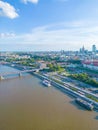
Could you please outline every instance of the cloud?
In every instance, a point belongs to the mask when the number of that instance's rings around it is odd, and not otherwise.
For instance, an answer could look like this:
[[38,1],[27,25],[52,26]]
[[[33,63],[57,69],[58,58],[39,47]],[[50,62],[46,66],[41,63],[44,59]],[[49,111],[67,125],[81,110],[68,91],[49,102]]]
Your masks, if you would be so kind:
[[13,33],[0,33],[0,38],[3,38],[1,39],[6,38],[11,38],[15,37],[15,34]]
[[9,17],[7,18],[13,19],[19,16],[16,11],[16,10],[13,6],[6,2],[0,1],[0,16]]
[[30,2],[31,3],[36,4],[40,1],[38,0],[22,0],[22,2],[26,4],[26,3]]
[[32,29],[31,33],[22,34],[20,35],[16,35],[13,37],[6,38],[2,38],[0,41],[0,43],[9,44],[7,43],[16,45],[20,43],[22,45],[28,47],[26,46],[30,46],[32,48],[36,46],[36,50],[42,48],[42,50],[59,50],[63,49],[68,50],[79,50],[80,47],[84,45],[85,45],[85,48],[90,49],[91,49],[92,44],[94,44],[95,43],[97,47],[98,39],[98,24],[93,23],[89,23],[85,21],[75,21],[71,22],[68,22],[56,24],[47,25],[34,28],[35,29]]

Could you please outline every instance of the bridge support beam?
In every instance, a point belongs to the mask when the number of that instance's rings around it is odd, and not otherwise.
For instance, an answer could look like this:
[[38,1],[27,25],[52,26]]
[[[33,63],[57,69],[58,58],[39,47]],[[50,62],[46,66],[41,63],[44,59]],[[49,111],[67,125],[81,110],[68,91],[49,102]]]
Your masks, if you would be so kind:
[[3,80],[5,78],[2,76],[0,76],[0,80]]
[[19,73],[19,77],[22,77],[22,73]]

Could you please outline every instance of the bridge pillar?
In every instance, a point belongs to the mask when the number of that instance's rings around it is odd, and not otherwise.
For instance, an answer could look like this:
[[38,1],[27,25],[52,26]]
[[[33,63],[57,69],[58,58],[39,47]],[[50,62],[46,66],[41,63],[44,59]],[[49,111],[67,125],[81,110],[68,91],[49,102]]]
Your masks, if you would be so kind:
[[23,76],[22,75],[22,73],[19,73],[19,77]]
[[3,80],[5,78],[2,76],[0,76],[0,80]]

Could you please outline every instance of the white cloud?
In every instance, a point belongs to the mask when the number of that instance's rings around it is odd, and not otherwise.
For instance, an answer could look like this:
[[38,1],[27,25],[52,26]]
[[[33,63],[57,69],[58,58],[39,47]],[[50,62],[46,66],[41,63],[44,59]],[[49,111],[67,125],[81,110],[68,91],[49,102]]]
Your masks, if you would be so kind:
[[13,19],[17,17],[18,17],[18,15],[14,7],[8,3],[6,2],[0,1],[0,16],[3,16]]
[[37,4],[39,0],[22,0],[22,2],[26,4],[26,3],[30,2],[36,4]]
[[11,38],[15,37],[15,34],[13,33],[0,33],[0,38]]
[[77,50],[84,45],[87,49],[91,49],[92,44],[96,44],[97,48],[98,46],[98,24],[93,23],[89,23],[85,21],[73,21],[75,22],[65,23],[67,22],[63,23],[55,24],[42,26],[40,27],[34,28],[31,33],[24,34],[18,35],[13,36],[15,37],[7,38],[2,38],[0,41],[0,43],[4,43],[6,44],[11,43],[15,45],[19,44],[17,43],[23,44],[23,46],[27,46],[31,45],[31,47],[32,49],[35,45],[38,50],[41,48],[45,48],[47,50],[51,49],[52,50],[59,50],[63,49],[68,50]]

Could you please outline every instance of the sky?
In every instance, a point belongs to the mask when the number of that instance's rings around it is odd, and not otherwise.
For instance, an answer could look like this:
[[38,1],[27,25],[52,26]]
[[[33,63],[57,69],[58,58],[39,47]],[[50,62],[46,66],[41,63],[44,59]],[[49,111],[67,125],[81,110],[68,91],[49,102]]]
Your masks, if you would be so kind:
[[0,0],[0,50],[5,51],[45,51],[72,50],[78,50],[83,46],[83,44],[86,49],[91,50],[93,44],[95,44],[98,49],[98,0]]

